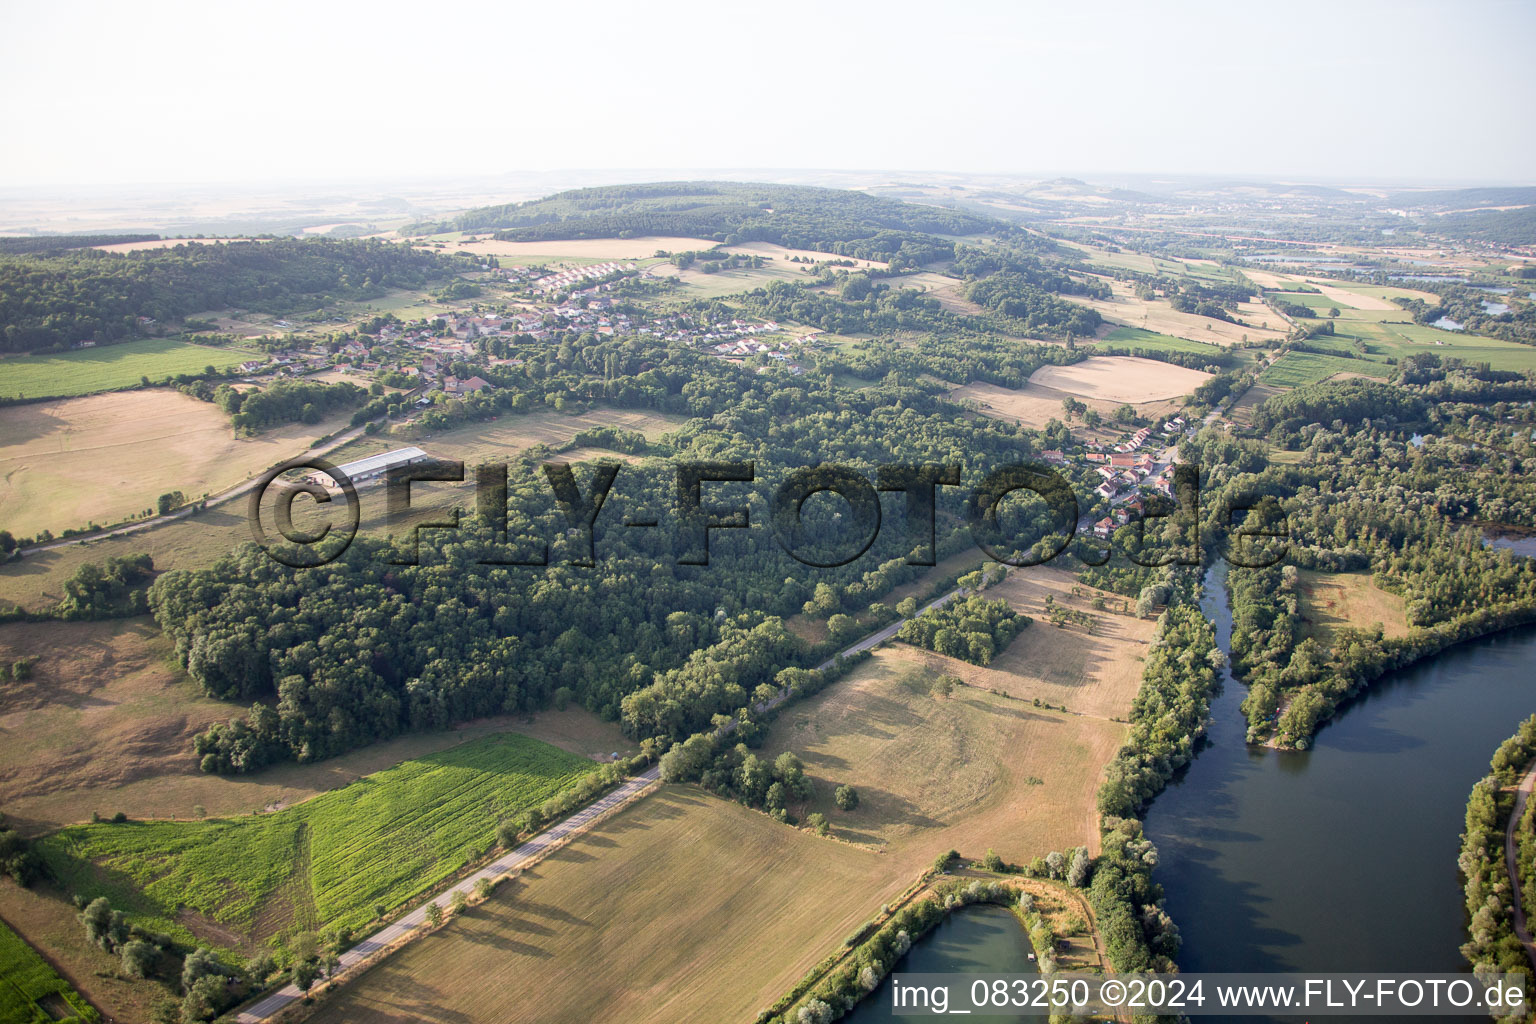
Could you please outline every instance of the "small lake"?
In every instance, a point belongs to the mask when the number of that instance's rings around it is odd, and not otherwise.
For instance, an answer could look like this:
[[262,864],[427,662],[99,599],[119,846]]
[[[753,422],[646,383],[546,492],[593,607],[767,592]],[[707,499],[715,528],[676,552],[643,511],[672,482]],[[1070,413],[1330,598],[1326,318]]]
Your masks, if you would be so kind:
[[1463,277],[1452,275],[1414,274],[1401,274],[1397,275],[1389,275],[1389,280],[1410,281],[1451,282],[1461,282],[1465,280]]
[[1450,331],[1460,331],[1464,330],[1464,326],[1459,322],[1452,319],[1450,317],[1442,316],[1430,324],[1430,326]]
[[[1021,924],[1010,910],[993,905],[973,905],[951,913],[898,960],[892,973],[927,973],[1028,974],[1036,972],[1036,964],[1028,958],[1033,950]],[[889,975],[875,991],[842,1020],[854,1024],[876,1024],[880,1022],[909,1022],[920,1018],[894,1014],[890,1005]],[[1046,1024],[1048,1015],[988,1015],[966,1014],[965,1020],[988,1024]],[[952,1009],[961,1004],[951,1002]]]
[[[1155,877],[1167,890],[1167,907],[1183,933],[1180,966],[1187,971],[1288,971],[1455,972],[1465,969],[1458,947],[1464,940],[1463,896],[1456,862],[1467,794],[1486,771],[1493,751],[1536,706],[1536,628],[1526,627],[1454,647],[1433,659],[1386,676],[1320,731],[1308,752],[1283,752],[1247,747],[1240,707],[1246,688],[1229,679],[1214,706],[1209,741],[1186,772],[1152,803],[1145,823],[1162,856]],[[1224,584],[1226,566],[1211,569],[1202,606],[1226,649],[1232,628]]]
[[1507,303],[1495,302],[1486,299],[1482,299],[1481,304],[1485,312],[1490,315],[1499,315],[1510,311],[1510,307]]
[[1494,536],[1485,538],[1485,542],[1490,546],[1510,550],[1519,555],[1530,557],[1536,557],[1536,536],[1513,537],[1509,536]]

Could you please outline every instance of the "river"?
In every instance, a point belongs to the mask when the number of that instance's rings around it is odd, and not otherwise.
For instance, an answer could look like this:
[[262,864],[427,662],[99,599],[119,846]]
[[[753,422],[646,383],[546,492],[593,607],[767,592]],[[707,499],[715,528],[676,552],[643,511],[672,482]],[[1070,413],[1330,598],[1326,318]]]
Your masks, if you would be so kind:
[[[1215,704],[1208,743],[1185,773],[1155,800],[1146,818],[1147,832],[1162,856],[1155,876],[1166,888],[1168,909],[1183,932],[1180,966],[1184,971],[1460,971],[1464,916],[1456,860],[1467,792],[1485,774],[1493,750],[1536,705],[1536,629],[1526,628],[1470,642],[1383,678],[1319,732],[1310,751],[1284,752],[1248,748],[1239,706],[1246,690],[1229,678]],[[1223,564],[1209,571],[1203,610],[1215,623],[1224,650],[1231,630]]]
[[[1249,748],[1240,704],[1247,690],[1229,677],[1213,706],[1209,738],[1192,764],[1152,803],[1145,824],[1161,855],[1155,877],[1166,889],[1168,909],[1183,932],[1183,971],[1291,971],[1456,972],[1466,968],[1458,949],[1464,938],[1463,896],[1456,866],[1466,798],[1499,743],[1536,707],[1536,626],[1466,643],[1380,680],[1319,732],[1306,753]],[[972,908],[951,916],[896,965],[899,971],[1030,971],[1028,939],[1011,915],[997,908]],[[1231,626],[1223,562],[1208,572],[1202,610],[1215,623],[1222,649],[1229,649]],[[846,1019],[862,1024],[893,1020],[884,987]],[[1487,1017],[1436,1018],[1486,1022]]]

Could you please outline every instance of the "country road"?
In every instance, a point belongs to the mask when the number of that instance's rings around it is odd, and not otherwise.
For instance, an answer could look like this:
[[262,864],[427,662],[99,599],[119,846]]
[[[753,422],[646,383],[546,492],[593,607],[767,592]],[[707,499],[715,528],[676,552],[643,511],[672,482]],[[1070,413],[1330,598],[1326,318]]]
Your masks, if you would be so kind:
[[1533,941],[1522,902],[1517,864],[1516,830],[1536,782],[1536,764],[1534,762],[1517,787],[1515,804],[1506,831],[1505,851],[1507,868],[1511,882],[1513,899],[1512,921],[1517,936],[1524,946],[1533,969],[1536,969],[1536,945]]
[[[255,487],[263,474],[256,475],[204,499],[191,502],[184,508],[170,513],[100,531],[27,546],[19,552],[24,556],[63,548],[84,543],[141,532],[191,516],[198,504],[212,507],[246,495]],[[323,456],[362,436],[367,424],[345,431],[319,446],[294,455],[292,458],[314,458]]]
[[[626,782],[612,792],[462,880],[449,890],[438,893],[395,922],[363,940],[341,955],[337,975],[344,974],[375,953],[407,937],[425,923],[427,906],[447,900],[456,890],[471,894],[477,881],[482,878],[493,879],[518,869],[564,839],[583,831],[608,813],[646,794],[660,779],[659,764]],[[289,984],[250,1005],[236,1016],[237,1024],[262,1024],[304,996],[295,985]],[[870,649],[892,638],[904,620],[898,620],[846,648],[817,666],[818,671],[830,667],[837,658]],[[941,608],[965,592],[963,588],[956,588],[927,604],[922,610]],[[758,713],[775,708],[788,700],[790,693],[785,690],[772,699],[756,706]],[[725,731],[731,732],[737,724],[733,721],[726,724]]]
[[[471,896],[479,879],[493,880],[519,869],[565,839],[586,829],[601,817],[638,798],[659,782],[659,767],[653,766],[575,814],[529,840],[490,864],[463,879],[450,889],[437,894],[395,922],[363,940],[341,955],[337,974],[343,974],[377,952],[404,938],[426,923],[427,907],[436,902],[443,906],[455,891]],[[239,1024],[261,1024],[304,996],[292,983],[250,1005],[236,1017]]]

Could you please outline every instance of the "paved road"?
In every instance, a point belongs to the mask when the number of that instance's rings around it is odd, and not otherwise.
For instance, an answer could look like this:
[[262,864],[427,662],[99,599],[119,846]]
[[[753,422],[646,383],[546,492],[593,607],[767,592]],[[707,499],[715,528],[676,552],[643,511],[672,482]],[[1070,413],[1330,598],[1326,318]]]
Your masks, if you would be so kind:
[[1519,783],[1514,808],[1507,827],[1505,847],[1506,863],[1513,891],[1513,923],[1515,932],[1525,948],[1532,967],[1536,970],[1536,945],[1533,941],[1522,905],[1519,876],[1517,869],[1517,854],[1516,831],[1536,782],[1536,763]]
[[[855,643],[817,666],[819,672],[831,667],[837,659],[871,649],[892,638],[907,619],[898,620]],[[942,608],[965,592],[963,588],[956,588],[923,607],[919,613]]]
[[[427,907],[434,902],[445,907],[453,892],[463,892],[469,897],[480,878],[492,880],[517,870],[563,840],[588,828],[599,818],[625,804],[638,798],[659,781],[659,767],[653,767],[627,781],[613,791],[462,880],[449,890],[437,894],[395,922],[362,941],[341,955],[337,974],[344,973],[368,957],[402,939],[425,924]],[[238,1024],[260,1024],[304,996],[296,986],[289,984],[253,1004],[237,1016]]]
[[[87,542],[131,534],[154,528],[192,515],[198,503],[212,507],[246,495],[255,487],[262,474],[258,474],[241,483],[193,503],[178,511],[101,531],[52,541],[23,548],[21,554],[26,555],[53,550]],[[362,436],[367,424],[348,430],[320,446],[295,454],[292,458],[321,457]]]

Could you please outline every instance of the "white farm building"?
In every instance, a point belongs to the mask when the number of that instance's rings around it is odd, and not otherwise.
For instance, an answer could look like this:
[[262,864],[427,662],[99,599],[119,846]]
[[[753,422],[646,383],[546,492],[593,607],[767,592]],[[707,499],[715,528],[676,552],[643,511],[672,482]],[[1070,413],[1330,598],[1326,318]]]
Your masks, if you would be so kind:
[[[418,463],[432,458],[419,447],[411,446],[377,454],[342,464],[337,468],[355,484],[359,485],[382,477],[392,468]],[[321,475],[316,474],[316,480]]]

